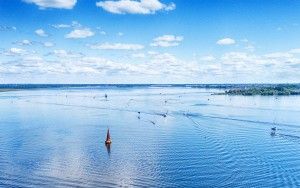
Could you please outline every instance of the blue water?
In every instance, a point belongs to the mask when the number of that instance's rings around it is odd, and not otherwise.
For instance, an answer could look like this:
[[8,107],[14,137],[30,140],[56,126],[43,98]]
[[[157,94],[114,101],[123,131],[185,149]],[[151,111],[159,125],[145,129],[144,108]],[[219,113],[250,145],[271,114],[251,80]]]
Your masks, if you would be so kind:
[[[210,95],[219,90],[211,89],[172,87],[90,87],[84,88],[51,88],[20,90],[0,93],[0,187],[118,187],[122,186],[129,187],[300,187],[300,96],[232,96]],[[103,144],[108,126],[110,129],[113,142],[109,149]],[[272,126],[278,127],[275,135],[270,135]],[[109,99],[103,98],[106,92]],[[142,112],[138,119],[138,111]]]

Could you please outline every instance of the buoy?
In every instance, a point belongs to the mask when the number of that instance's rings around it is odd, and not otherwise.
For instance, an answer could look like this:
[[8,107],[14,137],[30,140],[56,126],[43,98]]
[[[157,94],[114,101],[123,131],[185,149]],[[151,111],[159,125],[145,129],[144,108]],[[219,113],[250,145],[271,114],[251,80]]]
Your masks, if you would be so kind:
[[108,128],[107,132],[107,136],[105,142],[106,145],[113,143],[112,142],[110,137],[110,133]]

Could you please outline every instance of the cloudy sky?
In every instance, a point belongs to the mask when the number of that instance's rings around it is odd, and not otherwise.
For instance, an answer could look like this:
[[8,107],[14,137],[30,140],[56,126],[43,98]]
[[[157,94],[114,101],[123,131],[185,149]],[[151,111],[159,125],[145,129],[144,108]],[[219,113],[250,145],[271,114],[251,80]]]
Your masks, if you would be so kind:
[[294,0],[179,0],[0,0],[0,83],[257,83],[300,82],[300,0]]

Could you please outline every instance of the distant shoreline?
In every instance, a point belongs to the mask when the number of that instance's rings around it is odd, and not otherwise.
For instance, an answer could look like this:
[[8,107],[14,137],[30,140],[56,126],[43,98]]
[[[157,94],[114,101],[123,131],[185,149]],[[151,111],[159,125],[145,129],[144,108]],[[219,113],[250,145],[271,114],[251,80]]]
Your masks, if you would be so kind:
[[5,92],[23,90],[28,90],[51,89],[111,89],[134,88],[173,88],[191,88],[214,89],[218,89],[222,91],[211,94],[213,95],[230,95],[253,96],[257,95],[266,96],[279,96],[300,95],[300,84],[0,84],[0,92]]
[[282,87],[282,86],[290,88],[299,88],[300,90],[300,83],[282,84],[228,84],[224,83],[226,84],[0,84],[0,90],[9,89],[36,89],[57,88],[82,88],[91,87],[108,88],[112,87],[117,88],[140,87],[176,87],[191,88],[224,89],[237,89],[258,88],[263,88]]
[[3,92],[16,91],[21,89],[10,89],[0,88],[0,93]]
[[215,93],[215,95],[233,95],[252,96],[256,95],[267,96],[283,96],[296,95],[300,95],[300,89],[299,85],[288,85],[284,84],[286,85],[278,85],[263,87],[251,87],[239,88],[227,90],[225,92],[219,93]]

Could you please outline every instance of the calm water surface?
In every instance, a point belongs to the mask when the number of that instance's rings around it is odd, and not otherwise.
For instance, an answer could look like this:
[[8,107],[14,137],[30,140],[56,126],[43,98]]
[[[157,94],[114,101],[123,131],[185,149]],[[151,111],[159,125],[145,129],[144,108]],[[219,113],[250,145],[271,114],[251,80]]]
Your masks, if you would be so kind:
[[[215,90],[184,88],[165,88],[143,87],[141,88],[92,88],[25,90],[0,93],[0,187],[121,187],[265,187],[300,187],[300,96],[278,97],[252,97],[211,95]],[[109,126],[113,142],[110,148],[105,147],[104,140]],[[270,128],[275,125],[278,129],[275,135],[271,135]],[[109,99],[103,98],[106,92]],[[142,112],[138,119],[138,111]]]

